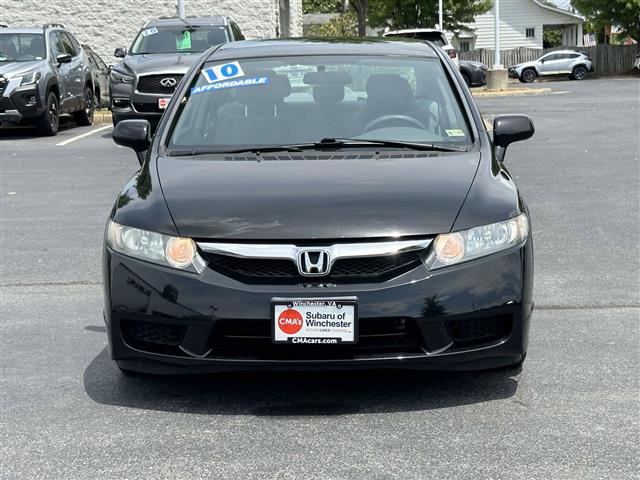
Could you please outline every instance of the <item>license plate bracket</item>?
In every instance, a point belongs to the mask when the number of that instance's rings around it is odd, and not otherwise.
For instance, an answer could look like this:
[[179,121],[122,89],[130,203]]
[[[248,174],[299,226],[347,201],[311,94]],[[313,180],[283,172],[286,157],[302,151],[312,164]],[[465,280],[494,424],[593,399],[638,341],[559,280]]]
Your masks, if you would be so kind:
[[358,328],[358,303],[356,297],[332,298],[272,298],[272,342],[276,344],[323,345],[334,345],[355,344],[358,340],[357,332]]

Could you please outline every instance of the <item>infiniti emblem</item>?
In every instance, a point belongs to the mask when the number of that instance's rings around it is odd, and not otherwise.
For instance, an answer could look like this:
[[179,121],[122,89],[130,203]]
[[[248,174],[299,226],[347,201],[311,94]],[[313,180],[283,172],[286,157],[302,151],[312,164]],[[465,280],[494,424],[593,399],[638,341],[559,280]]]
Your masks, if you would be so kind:
[[297,260],[299,272],[305,276],[323,276],[328,274],[331,268],[331,260],[329,251],[321,249],[305,249],[299,251]]
[[160,84],[164,87],[168,88],[173,87],[175,87],[178,83],[176,79],[172,77],[167,77],[160,80]]

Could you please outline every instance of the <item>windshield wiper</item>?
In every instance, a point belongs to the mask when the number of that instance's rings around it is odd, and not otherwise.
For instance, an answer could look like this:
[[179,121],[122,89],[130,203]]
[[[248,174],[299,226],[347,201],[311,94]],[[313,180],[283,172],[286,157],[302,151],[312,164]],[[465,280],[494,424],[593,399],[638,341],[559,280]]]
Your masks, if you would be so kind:
[[396,148],[403,148],[415,150],[430,151],[455,152],[466,152],[466,149],[446,146],[430,143],[422,143],[387,140],[352,138],[336,137],[338,138],[323,138],[316,146],[324,146],[329,148],[358,147],[371,145],[376,146]]
[[408,149],[426,151],[459,152],[465,152],[465,149],[444,146],[433,144],[418,143],[397,141],[350,138],[324,138],[318,142],[304,143],[285,145],[273,145],[242,147],[237,149],[223,150],[197,150],[199,149],[169,151],[169,156],[195,156],[199,155],[251,153],[258,155],[262,153],[283,152],[301,152],[305,150],[316,150],[350,148],[373,146]]

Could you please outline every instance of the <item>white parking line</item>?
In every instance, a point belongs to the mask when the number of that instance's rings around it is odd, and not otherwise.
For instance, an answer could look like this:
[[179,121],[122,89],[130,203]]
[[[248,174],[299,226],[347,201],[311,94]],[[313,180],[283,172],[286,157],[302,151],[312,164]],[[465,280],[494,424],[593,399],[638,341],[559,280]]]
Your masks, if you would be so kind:
[[56,146],[65,146],[73,142],[89,136],[96,133],[112,128],[114,128],[110,125],[92,130],[68,139],[59,143],[56,144]]

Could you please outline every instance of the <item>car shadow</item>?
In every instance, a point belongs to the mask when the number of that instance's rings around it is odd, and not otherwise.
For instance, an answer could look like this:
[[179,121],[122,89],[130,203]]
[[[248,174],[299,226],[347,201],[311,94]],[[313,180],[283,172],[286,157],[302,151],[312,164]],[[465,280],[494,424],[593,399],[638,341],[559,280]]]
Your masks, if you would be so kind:
[[[29,139],[42,137],[42,135],[37,131],[35,127],[29,126],[24,126],[4,125],[0,127],[0,140],[8,140]],[[70,118],[60,117],[59,133],[78,127],[78,125]]]
[[99,404],[149,410],[199,414],[271,416],[280,417],[303,416],[326,416],[385,413],[439,409],[509,398],[515,394],[518,384],[515,372],[496,371],[476,372],[365,371],[329,372],[228,373],[211,375],[161,376],[125,376],[115,367],[105,347],[86,368],[84,374],[84,388],[89,397]]

